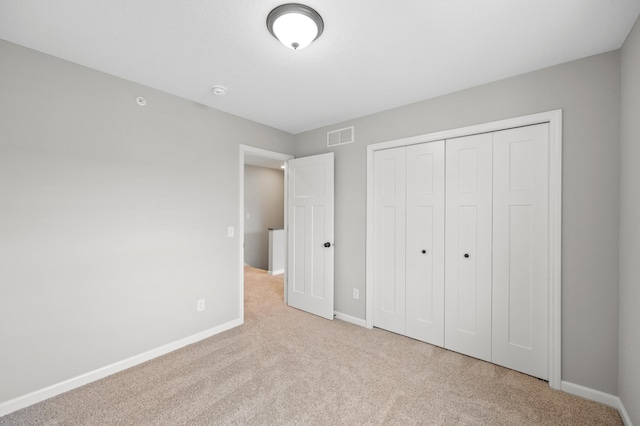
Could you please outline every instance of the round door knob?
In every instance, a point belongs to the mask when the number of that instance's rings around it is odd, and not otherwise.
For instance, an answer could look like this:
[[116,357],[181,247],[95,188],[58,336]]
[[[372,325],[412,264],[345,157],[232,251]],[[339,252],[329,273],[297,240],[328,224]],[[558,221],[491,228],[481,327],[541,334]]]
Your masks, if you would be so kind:
[[471,256],[467,253],[465,254],[464,255],[465,258],[469,258]]
[[329,242],[325,242],[324,245],[325,248],[327,248],[331,247],[331,243]]
[[427,252],[427,251],[423,249],[421,252],[422,254],[426,254]]

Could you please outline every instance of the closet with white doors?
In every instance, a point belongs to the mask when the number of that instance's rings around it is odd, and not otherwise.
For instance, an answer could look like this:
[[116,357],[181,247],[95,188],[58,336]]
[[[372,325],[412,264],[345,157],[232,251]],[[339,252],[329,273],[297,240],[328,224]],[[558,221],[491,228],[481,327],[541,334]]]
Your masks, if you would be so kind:
[[373,325],[378,327],[545,379],[548,375],[549,185],[549,123],[375,151],[373,162]]

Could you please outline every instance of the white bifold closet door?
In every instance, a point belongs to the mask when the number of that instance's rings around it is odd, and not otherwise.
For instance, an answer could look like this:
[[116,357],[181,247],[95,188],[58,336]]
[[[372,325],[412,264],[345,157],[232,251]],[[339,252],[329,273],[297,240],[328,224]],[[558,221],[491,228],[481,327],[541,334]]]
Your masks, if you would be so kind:
[[445,348],[491,362],[492,299],[492,134],[488,133],[446,140],[446,243],[445,268]]
[[405,335],[405,314],[406,310],[405,299],[405,291],[406,209],[406,148],[395,148],[376,152],[374,162],[374,178],[375,182],[374,205],[374,237],[375,241],[374,256],[374,326]]
[[407,147],[406,220],[406,336],[440,346],[444,346],[444,237],[445,233],[444,182],[445,167],[444,160],[444,140]]
[[440,346],[444,345],[444,140],[379,151],[375,152],[374,165],[374,326],[378,327]]
[[544,379],[548,379],[548,320],[549,242],[548,237],[549,221],[548,214],[549,124],[530,126],[493,133],[493,239],[492,362],[519,371]]
[[548,210],[549,124],[541,124],[525,127],[447,140],[446,149],[445,348],[491,362],[544,379],[548,379],[548,293],[549,271]]
[[374,152],[374,277],[374,326],[411,337],[544,379],[548,379],[549,239],[549,124],[538,124],[524,127],[378,151]]

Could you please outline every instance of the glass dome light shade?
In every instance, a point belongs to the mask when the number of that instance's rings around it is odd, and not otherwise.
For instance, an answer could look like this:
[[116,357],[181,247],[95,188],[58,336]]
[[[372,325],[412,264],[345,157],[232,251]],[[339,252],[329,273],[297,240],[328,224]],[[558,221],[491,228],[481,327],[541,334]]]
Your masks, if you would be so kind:
[[306,47],[316,38],[318,30],[316,24],[307,16],[295,13],[288,13],[277,18],[273,25],[273,32],[281,43],[292,49],[300,49]]

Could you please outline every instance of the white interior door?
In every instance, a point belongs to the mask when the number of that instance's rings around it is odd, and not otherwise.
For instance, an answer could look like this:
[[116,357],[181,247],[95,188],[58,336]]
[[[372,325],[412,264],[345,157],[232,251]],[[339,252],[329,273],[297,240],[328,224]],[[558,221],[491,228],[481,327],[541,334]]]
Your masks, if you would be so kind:
[[287,164],[288,170],[288,260],[287,266],[288,278],[288,305],[328,319],[333,319],[334,311],[334,153],[328,153],[319,155],[289,160]]
[[548,284],[549,275],[548,252],[548,167],[549,124],[538,124],[494,133],[493,146],[494,181],[493,186],[493,305],[492,362],[544,379],[548,378]]
[[445,221],[444,190],[445,186],[444,141],[438,141],[406,147],[407,169],[406,180],[406,336],[440,346],[444,346],[444,231]]
[[446,225],[445,286],[445,348],[491,362],[491,350],[492,232],[492,134],[488,133],[446,140]]
[[406,174],[406,147],[377,151],[374,160],[374,234],[375,245],[373,257],[374,271],[374,326],[382,328],[400,334],[405,334],[405,237],[406,205],[405,196]]

